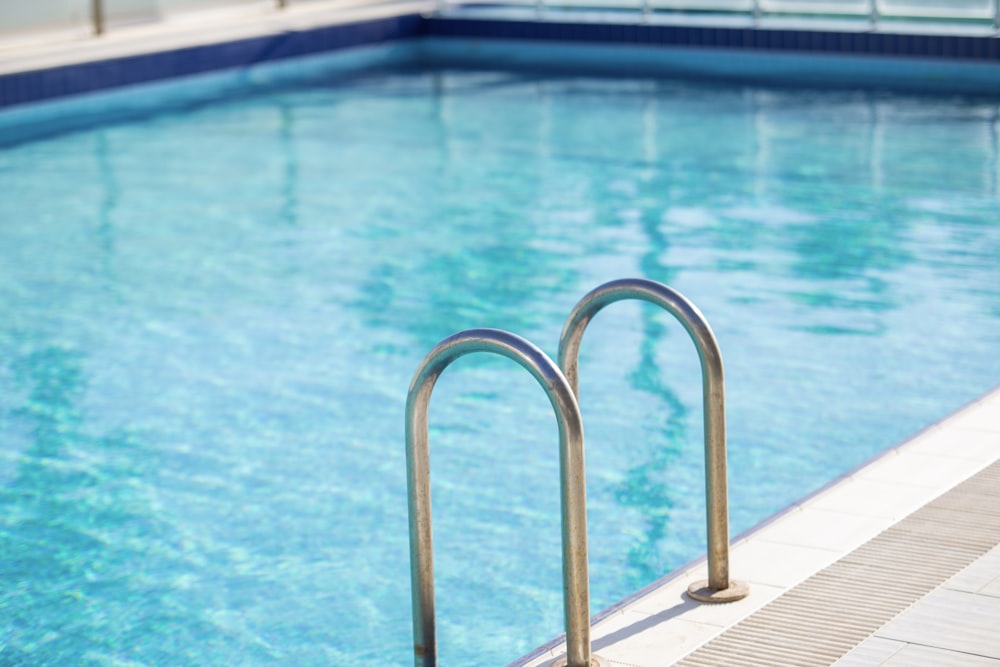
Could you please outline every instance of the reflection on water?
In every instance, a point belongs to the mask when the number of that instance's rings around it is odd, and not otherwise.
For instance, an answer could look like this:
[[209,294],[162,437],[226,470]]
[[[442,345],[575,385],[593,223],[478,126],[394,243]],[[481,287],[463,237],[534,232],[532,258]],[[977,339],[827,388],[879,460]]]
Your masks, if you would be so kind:
[[286,104],[281,104],[278,110],[280,114],[280,132],[283,158],[285,163],[283,177],[283,204],[279,218],[281,222],[294,225],[298,222],[297,202],[298,164],[298,153],[295,143],[295,108]]
[[678,445],[687,435],[688,409],[663,378],[669,376],[669,369],[660,369],[656,361],[657,344],[664,338],[665,326],[645,311],[643,317],[643,336],[640,355],[641,365],[629,374],[629,380],[637,390],[658,399],[663,422],[658,432],[662,437],[649,442],[636,453],[645,457],[628,469],[623,482],[616,488],[614,496],[623,507],[639,511],[646,523],[640,540],[628,549],[627,560],[633,581],[638,587],[654,580],[664,573],[663,566],[664,541],[670,539],[670,511],[674,505],[674,494],[669,487],[664,474],[678,457],[680,450]]
[[120,197],[120,186],[115,175],[110,155],[111,149],[107,133],[99,130],[95,134],[96,142],[95,155],[104,192],[97,215],[97,232],[96,237],[105,256],[114,254],[113,216]]
[[[51,345],[23,355],[11,363],[15,387],[26,392],[25,403],[12,414],[12,422],[28,427],[29,447],[18,457],[15,478],[0,489],[0,554],[0,582],[3,613],[3,665],[54,664],[103,665],[102,655],[125,647],[139,657],[142,645],[159,644],[144,636],[154,628],[167,626],[170,587],[152,588],[142,575],[146,569],[167,566],[143,546],[164,531],[149,503],[145,482],[153,462],[138,441],[125,432],[89,436],[79,404],[86,387],[82,355],[71,349]],[[108,615],[116,617],[114,629],[107,625]],[[177,628],[178,616],[168,625]]]
[[[395,329],[413,337],[413,345],[427,350],[443,337],[462,329],[483,326],[507,328],[524,333],[540,326],[539,306],[549,302],[574,280],[576,273],[560,249],[547,242],[538,211],[545,208],[547,194],[543,185],[552,166],[546,156],[529,152],[546,132],[544,93],[540,107],[518,110],[531,123],[519,126],[532,137],[512,150],[514,154],[491,155],[478,149],[462,127],[463,109],[453,110],[470,88],[502,90],[504,81],[522,84],[519,77],[500,76],[500,81],[465,84],[439,74],[429,76],[429,128],[434,144],[424,147],[428,156],[418,169],[431,173],[409,173],[407,165],[394,164],[422,187],[412,189],[413,200],[394,197],[391,184],[374,196],[384,199],[373,229],[366,233],[382,252],[374,252],[356,307],[373,330]],[[394,226],[394,220],[404,220],[404,229],[386,233],[382,227]],[[405,158],[387,155],[389,159],[404,162]]]
[[[669,330],[663,321],[668,319],[675,335],[682,332],[672,318],[646,303],[641,310],[642,334],[638,366],[629,372],[629,381],[636,390],[654,399],[660,416],[659,437],[645,443],[632,455],[642,457],[628,469],[621,484],[615,489],[614,497],[621,506],[639,512],[644,518],[645,525],[641,538],[629,548],[626,559],[633,585],[638,588],[663,575],[664,543],[670,539],[670,511],[674,505],[674,495],[669,487],[665,473],[680,454],[680,443],[687,437],[688,408],[670,385],[671,369],[661,368],[657,360],[657,352]],[[646,238],[646,250],[640,258],[641,274],[669,285],[673,283],[676,271],[662,262],[669,248],[668,240],[661,230],[654,211],[644,210],[641,214],[641,225]]]

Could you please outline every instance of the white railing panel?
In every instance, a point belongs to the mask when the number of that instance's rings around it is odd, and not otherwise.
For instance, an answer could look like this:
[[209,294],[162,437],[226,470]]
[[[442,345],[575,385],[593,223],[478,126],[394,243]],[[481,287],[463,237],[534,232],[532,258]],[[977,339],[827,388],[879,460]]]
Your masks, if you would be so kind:
[[642,10],[642,0],[546,0],[544,4],[548,7],[601,9],[618,10],[624,9],[637,10]]
[[103,0],[105,24],[110,27],[156,21],[163,18],[163,13],[157,0]]
[[657,9],[681,11],[714,11],[748,13],[753,10],[753,0],[651,0],[650,7]]
[[993,0],[879,0],[880,13],[885,16],[954,19],[987,19],[993,16]]
[[153,22],[171,18],[207,16],[214,12],[248,10],[270,3],[266,0],[103,0],[105,21],[110,29],[131,24]]
[[[261,4],[260,0],[159,0],[158,4],[162,7],[163,12],[168,15],[190,12],[228,8],[246,7],[248,8],[258,6]],[[274,2],[269,4],[275,5],[278,3]]]
[[66,37],[84,35],[90,32],[92,28],[91,13],[89,0],[0,0],[0,41],[14,40],[47,34]]
[[872,4],[867,0],[761,0],[760,4],[763,11],[770,13],[809,14],[847,15],[869,16]]

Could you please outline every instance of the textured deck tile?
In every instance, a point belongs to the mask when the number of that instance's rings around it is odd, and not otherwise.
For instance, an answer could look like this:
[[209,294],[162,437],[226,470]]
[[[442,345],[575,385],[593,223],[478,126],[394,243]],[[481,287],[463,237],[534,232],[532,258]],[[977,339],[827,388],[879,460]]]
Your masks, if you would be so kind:
[[870,667],[883,664],[907,645],[903,642],[874,637],[865,641],[841,659],[834,663],[834,667]]
[[1000,598],[950,590],[943,588],[932,593],[878,631],[878,637],[977,655],[1000,660]]
[[[730,626],[746,617],[747,613],[745,607],[738,604],[707,605],[693,601],[682,591],[678,590],[673,593],[671,600],[667,601],[661,598],[636,605],[635,610],[647,613],[651,610],[650,616],[666,620],[675,616],[683,615],[683,619],[707,624],[722,629]],[[756,604],[763,604],[778,597],[786,589],[782,587],[751,583],[752,590]],[[668,602],[663,612],[655,612],[657,602]],[[679,652],[675,657],[683,655]]]
[[[1000,462],[996,462],[920,509],[709,642],[678,663],[686,666],[748,664],[754,661],[793,667],[832,665],[875,633],[881,639],[959,652],[958,656],[937,655],[943,660],[966,660],[967,653],[981,658],[1000,659],[1000,633],[996,630],[1000,613],[1000,598],[938,587],[972,563],[970,570],[995,572],[991,556],[1000,540],[1000,510],[982,499],[984,491],[995,489],[1000,481]],[[875,656],[869,664],[931,664],[913,660],[906,645],[883,661]],[[863,664],[864,656],[856,652],[853,664]]]
[[749,582],[755,594],[759,585],[785,588],[795,585],[817,571],[833,562],[839,554],[832,550],[800,545],[780,543],[761,539],[752,539],[732,551],[732,576],[737,580]]
[[885,526],[885,521],[879,518],[819,509],[807,506],[797,512],[791,513],[782,520],[763,529],[755,537],[759,540],[819,549],[831,550],[841,552],[852,549],[879,533]]
[[995,392],[990,396],[986,397],[975,406],[958,417],[953,424],[956,428],[1000,433],[1000,392]]
[[810,504],[812,508],[898,520],[911,513],[927,502],[927,493],[926,488],[871,479],[853,477],[815,498]]
[[913,442],[911,449],[916,452],[933,455],[957,458],[966,458],[986,462],[994,460],[1000,448],[1000,431],[979,430],[955,427],[951,428],[935,429]]
[[885,667],[1000,667],[1000,660],[969,654],[916,645],[905,645],[902,649],[887,660],[881,663],[868,663],[869,665],[876,664]]
[[[997,547],[974,564],[951,579],[945,586],[950,590],[988,595],[1000,597],[1000,547]],[[1000,619],[998,619],[998,633],[1000,633]]]
[[860,471],[857,478],[931,488],[947,488],[958,483],[976,472],[983,465],[976,461],[968,459],[904,451],[885,458]]

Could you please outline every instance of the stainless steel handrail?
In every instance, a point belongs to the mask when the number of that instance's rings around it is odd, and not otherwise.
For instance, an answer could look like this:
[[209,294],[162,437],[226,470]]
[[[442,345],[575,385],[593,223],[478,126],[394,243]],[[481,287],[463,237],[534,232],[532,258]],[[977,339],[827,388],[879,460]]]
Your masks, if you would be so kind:
[[583,425],[574,393],[562,372],[539,348],[515,334],[495,329],[470,329],[445,338],[426,355],[413,376],[406,403],[406,449],[415,666],[420,667],[437,667],[428,432],[427,413],[432,390],[440,374],[457,358],[473,352],[493,352],[514,360],[532,374],[545,391],[556,414],[559,433],[559,445],[564,603],[568,667],[589,667],[600,662],[592,659],[590,644],[588,562]]
[[579,347],[585,330],[592,318],[607,305],[625,299],[638,299],[658,305],[674,315],[682,324],[696,346],[701,364],[703,386],[707,523],[708,580],[693,583],[688,591],[692,598],[708,602],[728,602],[744,598],[749,592],[747,584],[731,581],[729,571],[729,555],[724,374],[720,349],[710,326],[700,311],[682,295],[668,286],[651,280],[633,278],[612,281],[597,287],[580,300],[567,319],[560,338],[558,360],[575,396],[579,397],[578,378]]

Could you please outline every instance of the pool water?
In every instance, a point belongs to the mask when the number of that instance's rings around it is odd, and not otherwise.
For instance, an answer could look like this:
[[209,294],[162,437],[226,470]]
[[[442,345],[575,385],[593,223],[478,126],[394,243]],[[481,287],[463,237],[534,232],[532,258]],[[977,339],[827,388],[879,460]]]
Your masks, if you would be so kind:
[[[581,295],[608,279],[638,275],[668,283],[692,298],[712,323],[726,362],[732,532],[746,528],[994,386],[1000,379],[1000,132],[998,99],[773,88],[637,78],[481,70],[443,66],[389,67],[247,87],[240,95],[124,117],[113,112],[74,127],[72,102],[64,103],[67,121],[0,148],[0,575],[0,665],[405,665],[412,661],[402,412],[410,377],[423,355],[442,337],[466,327],[501,327],[526,336],[554,357],[562,322]],[[437,384],[430,415],[441,664],[494,665],[508,663],[562,631],[556,425],[544,393],[510,361],[481,354],[454,363]],[[602,311],[583,338],[580,394],[587,439],[592,605],[598,611],[705,551],[699,369],[693,346],[676,321],[647,304],[622,303]]]

